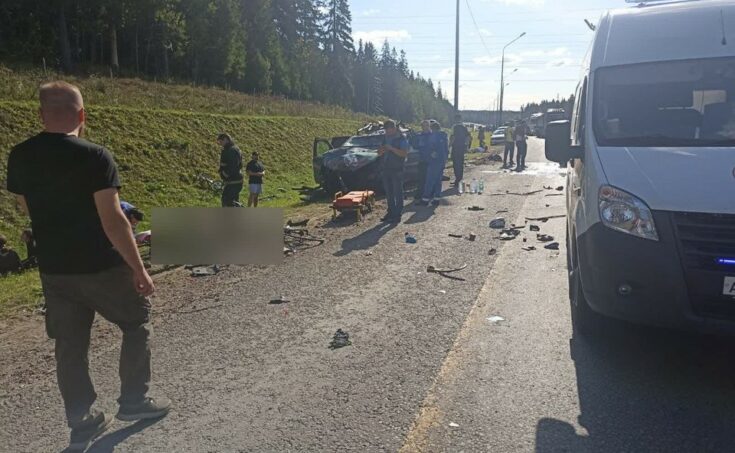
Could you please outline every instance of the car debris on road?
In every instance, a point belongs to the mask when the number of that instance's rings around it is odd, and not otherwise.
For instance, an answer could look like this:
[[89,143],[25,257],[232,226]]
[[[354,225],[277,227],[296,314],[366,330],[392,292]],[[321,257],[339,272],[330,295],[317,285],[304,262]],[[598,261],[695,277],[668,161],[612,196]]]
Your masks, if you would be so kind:
[[351,340],[349,338],[349,334],[341,329],[337,329],[330,343],[329,348],[332,349],[337,349],[348,346],[352,344]]

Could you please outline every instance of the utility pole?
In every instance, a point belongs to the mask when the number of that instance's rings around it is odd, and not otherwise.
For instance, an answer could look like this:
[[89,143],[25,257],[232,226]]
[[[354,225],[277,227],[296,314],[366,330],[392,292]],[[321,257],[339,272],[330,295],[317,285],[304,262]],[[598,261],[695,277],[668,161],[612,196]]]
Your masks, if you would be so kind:
[[460,32],[460,0],[457,0],[456,5],[456,29],[455,52],[455,72],[454,95],[454,103],[455,113],[459,113],[459,54],[460,50],[459,46]]
[[504,91],[505,87],[504,78],[504,56],[506,48],[527,34],[523,32],[516,38],[503,47],[502,55],[501,60],[501,81],[500,94],[499,117],[499,124],[502,124],[503,116],[503,111]]

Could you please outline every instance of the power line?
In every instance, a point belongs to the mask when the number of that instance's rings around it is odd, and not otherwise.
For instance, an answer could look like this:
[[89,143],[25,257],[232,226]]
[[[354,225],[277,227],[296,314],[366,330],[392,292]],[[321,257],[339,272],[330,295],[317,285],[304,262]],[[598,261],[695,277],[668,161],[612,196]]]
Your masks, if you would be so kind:
[[470,8],[469,0],[465,0],[466,5],[470,15],[481,42],[487,53],[489,54],[491,53],[486,44],[484,40],[483,35],[478,25],[474,16],[474,14],[471,7]]

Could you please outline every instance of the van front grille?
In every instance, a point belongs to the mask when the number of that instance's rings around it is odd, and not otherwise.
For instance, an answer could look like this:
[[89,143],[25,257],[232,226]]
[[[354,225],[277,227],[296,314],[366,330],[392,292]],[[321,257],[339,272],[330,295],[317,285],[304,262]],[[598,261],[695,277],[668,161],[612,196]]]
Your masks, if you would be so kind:
[[735,259],[735,214],[673,213],[673,219],[679,243],[692,307],[695,313],[703,316],[735,320],[735,298],[723,295],[724,276],[735,276],[735,266],[719,263],[721,259]]

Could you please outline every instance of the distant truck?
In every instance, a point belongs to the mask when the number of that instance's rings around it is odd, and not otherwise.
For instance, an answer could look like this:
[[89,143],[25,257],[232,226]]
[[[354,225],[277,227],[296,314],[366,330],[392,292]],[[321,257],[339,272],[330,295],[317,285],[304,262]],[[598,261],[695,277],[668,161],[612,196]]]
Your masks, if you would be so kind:
[[568,119],[566,111],[563,109],[560,108],[556,109],[549,109],[544,113],[539,113],[532,115],[529,121],[529,126],[531,131],[531,135],[534,135],[540,138],[544,138],[546,135],[546,128],[549,123]]

